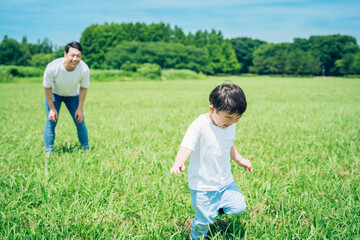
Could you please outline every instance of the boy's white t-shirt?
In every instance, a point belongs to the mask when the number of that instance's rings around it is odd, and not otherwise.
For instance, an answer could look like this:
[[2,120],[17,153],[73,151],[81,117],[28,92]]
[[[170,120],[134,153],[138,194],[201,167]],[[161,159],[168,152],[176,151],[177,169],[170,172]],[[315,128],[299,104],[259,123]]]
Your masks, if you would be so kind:
[[63,57],[64,58],[59,58],[54,60],[48,64],[44,73],[43,80],[43,86],[46,88],[52,88],[53,93],[62,96],[75,96],[79,95],[79,91],[78,87],[79,85],[84,88],[88,88],[90,85],[90,72],[89,68],[86,63],[81,60],[73,72],[69,72],[65,69],[64,62],[67,59]]
[[197,119],[195,119],[187,130],[181,145],[193,151],[190,158],[188,182],[190,188],[194,190],[205,191],[216,191],[233,182],[233,177],[231,172],[230,157],[230,152],[236,133],[236,124],[233,124],[226,128],[222,129],[212,124],[208,113],[200,115]]

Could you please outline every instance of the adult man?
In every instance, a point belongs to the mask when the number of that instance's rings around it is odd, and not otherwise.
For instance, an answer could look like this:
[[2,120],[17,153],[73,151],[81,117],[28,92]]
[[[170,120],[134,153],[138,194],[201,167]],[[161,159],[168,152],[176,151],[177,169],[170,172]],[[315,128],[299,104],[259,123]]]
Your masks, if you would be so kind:
[[48,64],[44,73],[43,84],[45,88],[45,107],[47,118],[44,133],[44,138],[46,155],[50,155],[53,154],[52,150],[55,138],[55,129],[58,119],[61,103],[64,102],[72,117],[77,128],[77,133],[82,147],[85,151],[89,149],[88,140],[88,134],[84,119],[83,106],[85,100],[87,89],[90,85],[90,72],[86,63],[81,60],[82,54],[82,46],[77,42],[71,42],[65,46],[64,57],[56,59]]

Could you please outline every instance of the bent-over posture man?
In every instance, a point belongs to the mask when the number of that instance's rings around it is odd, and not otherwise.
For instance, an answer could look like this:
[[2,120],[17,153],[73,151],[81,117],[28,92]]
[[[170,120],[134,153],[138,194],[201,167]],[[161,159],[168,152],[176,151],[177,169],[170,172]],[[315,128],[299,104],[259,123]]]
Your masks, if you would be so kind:
[[53,154],[52,150],[55,138],[55,128],[57,123],[61,105],[62,102],[64,102],[72,117],[77,128],[78,137],[82,147],[85,151],[89,149],[88,140],[88,134],[84,119],[83,107],[85,99],[87,93],[87,89],[90,85],[90,70],[86,63],[81,60],[82,54],[82,46],[77,42],[71,42],[65,46],[64,57],[56,59],[47,65],[43,79],[43,85],[45,88],[45,108],[47,118],[44,133],[44,138],[46,155],[50,155]]

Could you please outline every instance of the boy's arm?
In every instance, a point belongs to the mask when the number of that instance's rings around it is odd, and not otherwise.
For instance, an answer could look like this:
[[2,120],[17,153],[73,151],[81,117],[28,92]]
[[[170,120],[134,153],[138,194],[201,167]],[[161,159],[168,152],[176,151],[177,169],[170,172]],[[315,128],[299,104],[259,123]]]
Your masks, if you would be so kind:
[[179,173],[184,171],[185,169],[185,163],[190,156],[193,151],[185,147],[181,146],[178,151],[174,164],[170,171],[170,173],[178,174]]
[[234,145],[231,147],[230,156],[238,165],[239,165],[245,168],[244,169],[250,172],[254,171],[253,170],[251,164],[251,162],[249,160],[245,159],[239,154]]

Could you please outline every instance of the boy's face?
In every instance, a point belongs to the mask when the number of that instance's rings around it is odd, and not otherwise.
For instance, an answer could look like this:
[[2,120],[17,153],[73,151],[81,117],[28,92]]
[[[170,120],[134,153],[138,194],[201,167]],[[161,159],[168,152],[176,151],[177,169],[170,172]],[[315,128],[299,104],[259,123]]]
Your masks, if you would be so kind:
[[225,111],[216,111],[216,109],[211,105],[209,106],[210,114],[210,118],[213,124],[223,129],[228,127],[233,124],[238,122],[240,119],[242,115],[234,114],[230,114],[229,112]]

